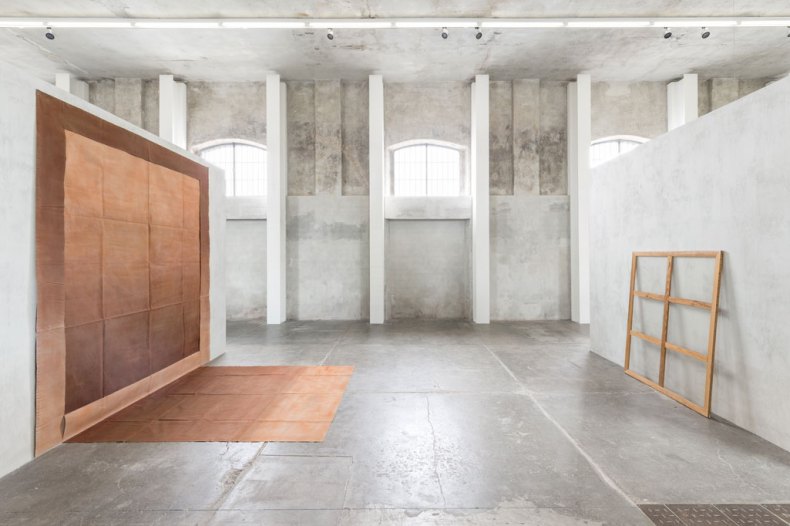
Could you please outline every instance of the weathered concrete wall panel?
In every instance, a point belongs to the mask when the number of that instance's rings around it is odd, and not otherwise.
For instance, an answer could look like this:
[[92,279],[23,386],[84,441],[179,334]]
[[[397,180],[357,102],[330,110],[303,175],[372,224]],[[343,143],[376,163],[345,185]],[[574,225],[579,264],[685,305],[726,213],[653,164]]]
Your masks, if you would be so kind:
[[316,80],[315,85],[315,166],[316,194],[341,196],[342,178],[342,89],[340,80]]
[[540,195],[540,160],[538,147],[540,136],[540,80],[517,80],[512,83],[512,92],[513,144],[512,148],[513,156],[514,195]]
[[265,82],[245,82],[241,83],[219,82],[192,82],[187,85],[188,118],[187,123],[187,143],[190,148],[208,141],[231,138],[248,140],[266,145],[266,90]]
[[570,262],[569,199],[565,196],[522,197],[498,196],[491,198],[491,320],[570,319]]
[[538,154],[540,161],[540,195],[567,195],[567,82],[552,82],[540,81],[540,131],[538,147]]
[[227,316],[229,320],[260,318],[266,316],[266,220],[234,220],[226,222],[226,264]]
[[699,87],[699,106],[700,116],[722,107],[764,87],[772,81],[769,79],[748,79],[726,78],[712,78],[700,82]]
[[367,197],[337,197],[331,196],[297,197],[288,197],[287,206],[287,314],[289,319],[317,320],[340,319],[367,319],[369,312],[369,264],[368,201]]
[[664,82],[637,82],[633,83],[613,82],[594,82],[592,86],[592,140],[619,135],[630,135],[651,139],[667,132],[667,88]]
[[471,256],[471,240],[468,231],[468,221],[387,221],[386,262],[386,315],[388,319],[468,319],[471,311],[471,276],[470,272]]
[[115,80],[115,109],[114,113],[118,116],[137,126],[141,127],[143,120],[143,81],[140,79],[128,78],[119,78]]
[[315,194],[316,180],[315,149],[315,98],[314,83],[309,81],[287,82],[287,130],[288,152],[287,166],[288,170],[288,195],[297,195],[306,196]]
[[157,135],[159,131],[159,87],[158,80],[145,80],[143,83],[142,106],[142,127],[148,131]]
[[514,176],[513,123],[515,115],[513,85],[512,81],[492,81],[489,86],[489,165],[490,195],[512,195],[514,190]]
[[419,139],[439,140],[458,144],[468,148],[470,143],[471,103],[471,88],[468,82],[439,82],[435,83],[385,83],[384,91],[385,147],[405,141]]
[[367,81],[342,81],[342,168],[343,172],[342,185],[342,195],[368,195],[369,189],[369,183],[368,136],[369,132],[368,119],[368,88]]

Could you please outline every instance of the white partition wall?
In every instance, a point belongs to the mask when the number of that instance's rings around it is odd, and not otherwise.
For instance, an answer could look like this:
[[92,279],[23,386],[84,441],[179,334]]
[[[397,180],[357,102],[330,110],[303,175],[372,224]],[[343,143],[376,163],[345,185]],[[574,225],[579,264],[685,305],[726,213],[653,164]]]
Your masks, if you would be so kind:
[[[591,238],[595,248],[592,259],[592,350],[615,362],[623,364],[632,251],[724,250],[712,401],[712,413],[790,450],[790,401],[788,383],[790,376],[790,353],[786,352],[790,335],[790,303],[786,300],[790,279],[790,223],[788,219],[790,150],[786,140],[790,133],[790,79],[785,79],[736,101],[689,124],[640,146],[637,150],[596,168],[592,174]],[[705,353],[709,320],[702,310],[673,305],[669,320],[669,341]],[[675,260],[673,295],[709,301],[712,296],[712,266],[681,259]],[[705,371],[681,355],[670,353],[667,364],[667,385],[698,402],[704,389]],[[654,376],[658,368],[658,347],[631,349],[632,360],[642,357]],[[649,267],[640,268],[640,288],[662,282],[664,267],[659,259],[655,272]],[[639,328],[655,336],[662,325],[649,323],[648,299],[637,304],[644,316],[635,316]]]
[[159,75],[159,136],[181,148],[186,148],[187,109],[186,92],[186,84],[175,81],[173,75]]
[[578,75],[576,81],[568,84],[568,186],[570,195],[571,253],[571,294],[572,320],[578,323],[586,324],[590,322],[590,258],[589,223],[590,198],[589,189],[591,130],[591,83],[589,75]]
[[680,80],[667,84],[667,116],[668,130],[674,129],[698,118],[698,76],[695,74],[686,74]]
[[471,160],[472,222],[472,299],[473,322],[483,324],[490,323],[490,239],[489,222],[490,210],[489,187],[489,77],[485,75],[477,75],[472,86]]
[[272,74],[267,76],[266,84],[267,138],[268,145],[267,168],[267,265],[266,269],[267,283],[267,324],[282,324],[286,319],[286,205],[287,183],[287,143],[286,88],[279,75]]
[[369,208],[370,256],[370,324],[380,324],[384,322],[385,310],[385,245],[384,182],[385,177],[384,168],[384,110],[383,79],[381,75],[370,75],[369,80],[369,161],[370,177],[369,192],[370,204]]

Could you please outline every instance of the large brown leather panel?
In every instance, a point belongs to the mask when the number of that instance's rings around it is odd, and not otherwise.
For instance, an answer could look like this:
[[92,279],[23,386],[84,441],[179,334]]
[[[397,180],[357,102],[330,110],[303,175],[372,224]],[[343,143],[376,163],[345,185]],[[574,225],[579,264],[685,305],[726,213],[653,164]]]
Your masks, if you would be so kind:
[[37,92],[36,269],[38,297],[37,316],[37,394],[36,453],[40,454],[88,425],[129,404],[206,361],[208,354],[209,320],[208,312],[208,172],[206,167],[138,135],[44,93]]

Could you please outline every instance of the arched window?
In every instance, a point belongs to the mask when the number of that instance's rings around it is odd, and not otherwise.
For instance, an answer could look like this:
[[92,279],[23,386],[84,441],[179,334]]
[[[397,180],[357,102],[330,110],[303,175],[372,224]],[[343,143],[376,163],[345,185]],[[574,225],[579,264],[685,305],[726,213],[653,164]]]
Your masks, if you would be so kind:
[[632,150],[647,141],[647,139],[635,136],[613,136],[594,141],[591,146],[590,157],[591,157],[590,164],[593,168],[598,166],[622,154]]
[[195,149],[202,158],[224,170],[226,181],[226,196],[261,196],[266,195],[266,188],[267,152],[264,146],[252,142],[239,140],[222,140],[205,144]]
[[464,160],[464,148],[459,145],[434,141],[410,141],[405,143],[401,143],[390,148],[390,172],[391,176],[390,193],[395,196],[458,196],[465,193]]

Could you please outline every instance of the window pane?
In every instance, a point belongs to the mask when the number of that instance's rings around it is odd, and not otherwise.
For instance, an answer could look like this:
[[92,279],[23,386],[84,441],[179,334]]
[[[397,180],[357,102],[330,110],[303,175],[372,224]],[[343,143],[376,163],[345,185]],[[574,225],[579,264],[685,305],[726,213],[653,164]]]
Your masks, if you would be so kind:
[[393,152],[393,166],[392,170],[393,184],[393,195],[400,196],[456,196],[461,194],[461,151],[452,148],[429,144],[420,144],[401,148]]
[[402,148],[395,151],[393,157],[394,196],[422,196],[426,195],[426,147],[423,145],[418,145]]
[[590,152],[590,163],[591,167],[596,167],[622,154],[632,150],[642,144],[641,142],[625,139],[614,139],[610,140],[606,140],[592,144]]
[[243,144],[236,144],[235,171],[235,180],[236,184],[235,191],[235,196],[260,196],[266,194],[266,151],[262,149],[252,146]]
[[266,150],[257,146],[241,143],[228,142],[207,148],[199,152],[202,158],[224,170],[226,179],[226,196],[261,196],[266,195]]
[[444,147],[432,146],[428,145],[427,150],[427,194],[431,196],[457,196],[460,192],[460,153],[456,150]]
[[200,156],[208,162],[220,168],[224,171],[226,180],[226,195],[233,196],[233,181],[234,177],[233,164],[233,147],[232,143],[228,143],[208,148],[201,151]]

